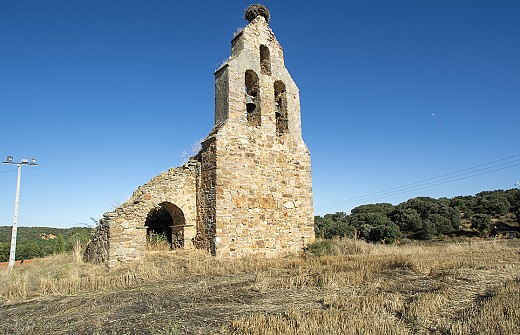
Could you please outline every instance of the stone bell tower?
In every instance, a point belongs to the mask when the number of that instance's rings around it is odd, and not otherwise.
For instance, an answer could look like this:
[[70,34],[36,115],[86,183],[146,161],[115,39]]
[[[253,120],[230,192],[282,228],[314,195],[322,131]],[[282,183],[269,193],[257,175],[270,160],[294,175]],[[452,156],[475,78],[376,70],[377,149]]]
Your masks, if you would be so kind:
[[97,263],[103,263],[110,267],[141,258],[147,250],[147,240],[154,236],[164,236],[173,248],[201,248],[218,257],[238,257],[253,254],[267,256],[276,256],[301,252],[303,248],[314,240],[313,209],[310,156],[301,134],[299,91],[284,65],[283,51],[268,24],[269,14],[266,8],[260,5],[251,5],[245,13],[250,23],[232,39],[232,55],[215,73],[215,125],[207,138],[203,140],[201,151],[182,166],[163,172],[135,190],[129,200],[111,212],[104,214],[91,241],[85,250],[84,259]]
[[257,254],[269,256],[299,252],[306,245],[314,240],[313,211],[310,153],[302,139],[299,90],[285,67],[283,51],[269,26],[269,12],[262,5],[250,5],[245,16],[251,22],[233,38],[231,56],[215,73],[215,126],[209,136],[203,141],[199,159],[201,163],[200,178],[198,231],[204,231],[213,254],[224,257]]

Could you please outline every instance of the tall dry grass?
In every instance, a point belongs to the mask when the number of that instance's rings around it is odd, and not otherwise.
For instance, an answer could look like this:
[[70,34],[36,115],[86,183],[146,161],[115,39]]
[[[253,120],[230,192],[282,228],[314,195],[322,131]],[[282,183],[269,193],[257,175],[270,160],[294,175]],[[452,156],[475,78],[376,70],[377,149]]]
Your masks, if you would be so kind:
[[363,310],[346,311],[335,309],[319,310],[315,310],[305,313],[305,312],[290,310],[286,313],[271,315],[254,314],[249,318],[233,321],[231,326],[225,328],[221,331],[224,334],[276,335],[277,334],[296,335],[307,334],[311,335],[336,334],[363,334],[370,335],[393,334],[397,335],[409,333],[405,325],[395,320],[392,316],[383,310],[376,310],[369,308]]
[[520,279],[504,282],[502,286],[482,299],[481,301],[470,308],[464,310],[460,315],[458,320],[451,325],[450,330],[452,334],[470,335],[473,334],[520,334]]
[[166,251],[159,247],[149,250],[143,259],[108,271],[104,267],[82,262],[79,252],[68,255],[59,255],[34,261],[30,264],[16,267],[12,270],[0,270],[0,297],[5,302],[12,302],[40,296],[64,295],[130,288],[184,278],[214,278],[245,275],[252,277],[251,288],[265,295],[291,296],[293,292],[309,292],[309,300],[320,308],[287,305],[285,313],[256,313],[239,318],[222,328],[223,334],[508,334],[518,334],[520,303],[520,276],[519,241],[457,243],[433,245],[414,243],[403,245],[375,245],[356,240],[336,240],[329,255],[318,257],[309,255],[272,259],[249,257],[238,259],[217,259],[201,251]]
[[[519,242],[474,242],[438,245],[410,244],[404,246],[367,244],[356,240],[338,240],[335,244],[330,255],[316,258],[294,259],[285,262],[285,266],[258,273],[255,280],[258,288],[264,291],[279,289],[296,290],[303,288],[315,288],[321,297],[322,308],[317,310],[293,310],[280,314],[268,314],[258,313],[236,320],[230,325],[223,327],[223,334],[512,334],[519,334],[518,329],[520,322],[519,295],[520,261],[518,255]],[[486,292],[494,292],[492,297],[482,303],[479,299]]]
[[229,260],[217,259],[202,251],[172,251],[156,246],[149,250],[141,260],[123,265],[115,269],[108,270],[104,267],[83,262],[76,252],[69,254],[62,254],[40,259],[36,259],[28,265],[18,266],[13,269],[0,269],[0,296],[3,302],[12,302],[40,296],[55,295],[63,295],[103,290],[116,290],[135,287],[145,284],[153,284],[161,281],[198,276],[216,276],[258,272],[270,267],[274,261],[257,258],[250,258]]

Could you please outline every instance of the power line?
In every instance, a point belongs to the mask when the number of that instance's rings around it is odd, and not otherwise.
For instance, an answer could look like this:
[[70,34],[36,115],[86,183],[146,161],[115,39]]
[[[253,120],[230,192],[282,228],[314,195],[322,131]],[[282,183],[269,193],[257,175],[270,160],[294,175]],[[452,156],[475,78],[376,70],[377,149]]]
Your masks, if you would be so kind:
[[[336,206],[343,205],[350,205],[354,204],[388,197],[406,193],[423,189],[437,186],[461,180],[466,179],[485,174],[502,170],[516,166],[520,165],[520,163],[515,164],[492,170],[479,173],[472,173],[470,176],[460,177],[466,174],[464,174],[425,184],[407,188],[397,189],[391,192],[381,192],[373,193],[369,195],[348,199],[340,202],[325,204],[315,208],[323,209],[332,208]],[[483,170],[473,171],[476,172]],[[442,181],[447,179],[447,181]]]
[[[441,185],[461,180],[471,178],[476,176],[485,174],[501,170],[520,165],[520,163],[519,163],[493,170],[475,174],[468,176],[463,177],[442,182],[436,183],[432,185],[425,185],[419,186],[412,188],[401,190],[386,194],[383,194],[375,196],[346,202],[341,205],[349,205],[358,203],[362,201],[367,201],[384,198],[386,197],[393,196],[423,189],[427,188]],[[325,205],[323,206],[319,206],[317,207],[323,209],[332,207],[329,205]]]
[[[510,165],[513,163],[520,161],[520,158],[511,160],[513,158],[519,157],[520,153],[515,155],[511,156],[457,171],[430,178],[396,187],[372,193],[357,197],[351,198],[336,202],[316,206],[317,209],[325,209],[343,205],[347,205],[375,199],[406,193],[412,191],[423,189],[474,177],[480,175],[489,173],[505,169],[520,165],[520,163]],[[478,169],[478,168],[483,167],[485,168]],[[504,163],[496,164],[500,162]]]
[[[429,185],[434,186],[441,181],[449,180],[458,178],[458,177],[470,174],[481,175],[474,173],[495,168],[499,166],[507,165],[520,160],[520,159],[513,160],[505,163],[497,164],[478,170],[474,170],[476,168],[488,165],[508,159],[516,157],[520,155],[516,155],[503,159],[494,161],[489,163],[483,164],[478,165],[471,168],[461,170],[447,174],[404,185],[365,195],[344,200],[337,202],[322,205],[316,207],[329,207],[335,205],[339,205],[356,200],[362,200],[376,196],[380,197],[381,196],[405,190],[413,190],[418,187],[421,188],[426,188],[423,186]],[[444,178],[441,177],[452,175],[452,177]],[[463,173],[462,172],[472,170],[473,168],[474,171]],[[517,166],[516,165],[514,165],[508,167]],[[493,172],[494,170],[487,172]]]
[[[351,203],[354,201],[365,201],[374,198],[379,198],[392,195],[405,193],[411,191],[417,190],[444,184],[484,174],[493,172],[507,168],[516,166],[520,164],[515,164],[498,169],[494,168],[520,161],[520,158],[512,161],[495,165],[465,173],[458,174],[451,177],[443,178],[437,177],[437,180],[432,180],[436,178],[432,178],[419,182],[413,183],[379,192],[372,193],[368,195],[357,197],[322,206],[339,205],[347,203]],[[495,169],[493,170],[481,173],[476,173],[490,169]],[[470,176],[461,178],[460,177],[469,175]],[[425,182],[430,179],[432,181]],[[460,171],[466,171],[466,169]],[[416,185],[414,186],[408,186],[410,185]]]
[[[520,156],[520,154],[519,154],[501,159],[486,163],[477,165],[473,167],[468,168],[445,174],[435,177],[430,178],[420,181],[411,183],[396,187],[373,193],[368,194],[363,196],[356,197],[341,201],[329,204],[340,204],[346,201],[363,198],[374,195],[403,188],[414,185],[420,184],[437,179],[448,176],[475,169],[484,166],[489,165],[506,160]],[[503,163],[496,166],[507,164],[520,160],[519,158],[515,160],[507,163]],[[492,166],[488,168],[494,168]],[[456,178],[456,176],[450,178]],[[478,171],[473,171],[476,172]]]

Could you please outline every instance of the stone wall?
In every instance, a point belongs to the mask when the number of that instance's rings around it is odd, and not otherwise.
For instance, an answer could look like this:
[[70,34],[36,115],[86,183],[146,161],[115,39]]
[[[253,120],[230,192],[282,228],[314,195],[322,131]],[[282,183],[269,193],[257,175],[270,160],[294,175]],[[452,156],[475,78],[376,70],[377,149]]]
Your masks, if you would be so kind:
[[[174,217],[178,217],[177,213],[179,208],[185,218],[182,223],[184,242],[183,248],[194,248],[197,220],[196,189],[199,166],[199,162],[193,159],[181,167],[171,169],[155,177],[146,184],[138,188],[133,194],[129,200],[111,212],[103,214],[103,225],[110,227],[110,245],[107,264],[110,268],[121,263],[141,258],[146,248],[146,239],[147,229],[145,225],[147,217],[152,210],[160,206],[166,208]],[[96,259],[96,254],[103,255],[106,251],[93,245],[89,250],[87,259]]]
[[216,255],[224,257],[258,254],[272,257],[290,253],[298,253],[306,245],[314,240],[311,179],[309,154],[304,145],[288,137],[282,139],[272,135],[263,134],[257,129],[248,134],[240,131],[245,125],[228,123],[221,130],[222,134],[217,141],[217,162],[216,234],[217,238]]
[[208,250],[215,255],[215,248],[214,241],[215,235],[216,209],[215,205],[216,197],[216,139],[215,132],[219,129],[218,125],[214,130],[202,143],[202,149],[199,155],[201,162],[200,179],[198,193],[198,227],[197,246]]
[[94,232],[92,237],[88,244],[84,253],[84,260],[97,264],[101,264],[108,265],[109,254],[110,232],[110,227],[107,223],[102,220],[101,219]]

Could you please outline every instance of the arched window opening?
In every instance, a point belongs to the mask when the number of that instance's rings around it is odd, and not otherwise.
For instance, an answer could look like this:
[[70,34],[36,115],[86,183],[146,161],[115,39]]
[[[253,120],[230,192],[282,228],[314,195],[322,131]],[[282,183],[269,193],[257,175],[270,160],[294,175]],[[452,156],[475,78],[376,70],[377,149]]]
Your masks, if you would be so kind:
[[149,245],[164,243],[168,243],[171,248],[184,248],[184,229],[186,225],[184,215],[181,209],[172,203],[164,202],[157,207],[152,209],[148,214],[144,225],[147,227],[147,241]]
[[247,120],[248,124],[252,126],[260,126],[261,124],[260,98],[259,79],[257,74],[252,70],[247,70],[245,73],[245,85]]
[[159,246],[161,244],[168,244],[171,248],[172,242],[172,218],[170,214],[166,208],[160,206],[152,209],[148,214],[145,223],[146,228],[147,226],[147,244],[151,247]]
[[276,108],[275,114],[276,120],[276,129],[277,135],[281,135],[285,134],[288,130],[288,123],[287,102],[286,89],[285,84],[281,81],[276,81],[274,84],[274,96]]
[[175,205],[168,203],[163,204],[169,211],[172,218],[172,248],[183,248],[185,243],[184,235],[184,231],[186,224],[184,215],[181,209]]
[[271,75],[271,67],[270,56],[270,52],[268,47],[264,45],[260,45],[260,60],[261,72],[262,74]]

